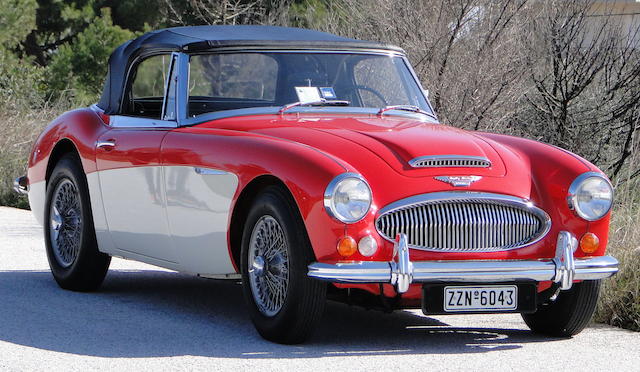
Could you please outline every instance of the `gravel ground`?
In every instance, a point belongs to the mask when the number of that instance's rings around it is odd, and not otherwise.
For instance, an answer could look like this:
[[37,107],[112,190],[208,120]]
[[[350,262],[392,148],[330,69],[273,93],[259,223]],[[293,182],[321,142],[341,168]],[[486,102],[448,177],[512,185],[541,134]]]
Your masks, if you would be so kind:
[[390,315],[330,302],[317,334],[305,345],[285,346],[264,341],[255,332],[246,313],[239,285],[235,283],[200,279],[130,261],[114,259],[102,289],[94,293],[76,293],[58,289],[48,269],[41,229],[28,211],[0,207],[0,370],[59,370],[63,371],[110,370],[273,370],[355,371],[370,370],[402,371],[451,370],[601,370],[640,371],[640,334],[603,325],[594,325],[572,339],[544,338],[530,334],[518,314],[424,317],[419,311],[400,311]]

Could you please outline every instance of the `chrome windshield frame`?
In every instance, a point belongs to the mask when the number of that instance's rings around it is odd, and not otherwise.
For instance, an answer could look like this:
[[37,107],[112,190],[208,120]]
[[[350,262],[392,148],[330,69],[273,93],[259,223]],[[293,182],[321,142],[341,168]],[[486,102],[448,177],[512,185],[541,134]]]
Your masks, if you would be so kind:
[[[179,127],[196,125],[204,122],[237,116],[244,116],[277,114],[282,106],[257,107],[216,111],[192,117],[188,117],[188,91],[190,68],[190,57],[194,55],[241,53],[296,53],[347,54],[379,55],[400,58],[410,73],[421,95],[425,100],[431,112],[427,115],[393,110],[392,116],[403,116],[418,120],[438,123],[438,119],[420,81],[404,53],[396,51],[379,49],[364,50],[360,49],[322,49],[318,48],[308,49],[297,49],[237,48],[222,48],[211,51],[188,53],[179,53],[178,64],[178,82],[176,100],[178,116],[177,121]],[[342,109],[336,111],[337,107],[297,107],[287,112],[296,113],[368,114],[376,115],[380,108],[346,107],[338,107]],[[425,121],[425,116],[431,119]]]

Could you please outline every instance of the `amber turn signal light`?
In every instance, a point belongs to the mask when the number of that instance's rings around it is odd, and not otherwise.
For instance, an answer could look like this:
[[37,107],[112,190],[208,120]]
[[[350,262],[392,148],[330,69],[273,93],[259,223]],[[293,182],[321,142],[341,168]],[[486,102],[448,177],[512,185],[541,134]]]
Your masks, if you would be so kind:
[[588,232],[588,233],[584,234],[580,240],[580,247],[583,252],[589,254],[593,253],[598,250],[599,246],[599,239],[595,234]]
[[352,255],[357,251],[358,247],[357,243],[356,243],[355,239],[349,236],[344,236],[346,237],[341,238],[338,243],[337,248],[339,254],[344,257],[348,257]]

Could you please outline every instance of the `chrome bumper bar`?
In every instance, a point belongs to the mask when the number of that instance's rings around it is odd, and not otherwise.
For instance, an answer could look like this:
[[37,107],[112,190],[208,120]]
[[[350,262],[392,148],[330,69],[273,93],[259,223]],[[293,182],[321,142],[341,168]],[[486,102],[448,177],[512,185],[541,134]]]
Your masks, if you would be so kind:
[[394,285],[399,293],[405,293],[411,283],[430,282],[507,282],[524,280],[545,281],[552,281],[559,284],[563,291],[571,288],[574,280],[592,280],[610,277],[618,271],[618,261],[610,256],[583,258],[574,258],[573,252],[577,249],[578,243],[575,237],[569,232],[563,231],[559,233],[556,248],[556,254],[553,259],[539,260],[512,260],[480,261],[461,260],[451,261],[422,261],[414,262],[410,260],[406,236],[400,233],[396,240],[394,250],[394,259],[390,262],[371,261],[329,264],[316,262],[308,266],[310,277],[332,282],[349,283],[388,283]]
[[20,194],[28,194],[29,188],[28,179],[26,176],[23,176],[19,177],[14,180],[13,187],[14,191]]

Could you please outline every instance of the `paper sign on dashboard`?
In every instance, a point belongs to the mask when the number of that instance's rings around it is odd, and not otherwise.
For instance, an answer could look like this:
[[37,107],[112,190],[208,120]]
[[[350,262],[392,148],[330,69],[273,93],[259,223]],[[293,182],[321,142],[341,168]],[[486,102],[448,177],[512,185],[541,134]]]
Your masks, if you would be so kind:
[[308,103],[321,101],[320,93],[317,87],[295,87],[299,102],[304,103]]

